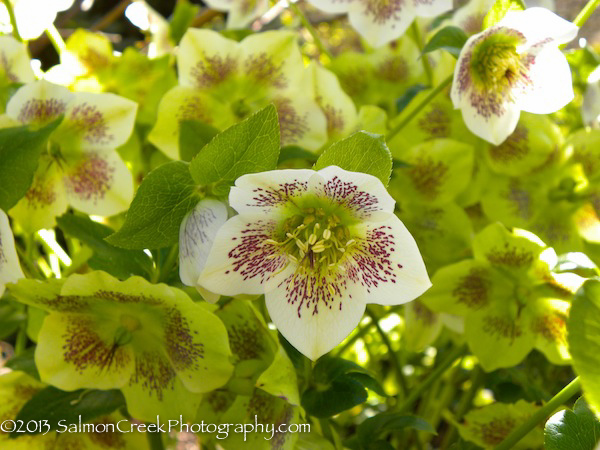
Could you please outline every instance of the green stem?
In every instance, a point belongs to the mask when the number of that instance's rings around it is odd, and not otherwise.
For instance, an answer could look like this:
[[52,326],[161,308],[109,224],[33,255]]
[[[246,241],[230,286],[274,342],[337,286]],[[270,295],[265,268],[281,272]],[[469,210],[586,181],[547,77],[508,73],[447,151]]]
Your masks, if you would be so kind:
[[553,413],[556,408],[562,405],[573,396],[580,391],[580,381],[579,377],[573,380],[547,403],[538,410],[527,420],[515,429],[497,446],[495,450],[507,450],[512,448],[535,427],[543,421],[547,419],[549,415]]
[[423,54],[424,42],[423,44],[418,24],[416,18],[411,25],[411,29],[417,46],[421,54],[421,58],[423,66],[429,85],[433,85],[433,74],[431,66],[429,60],[428,56]]
[[158,282],[165,281],[170,272],[177,261],[179,254],[179,249],[177,244],[172,246],[166,259],[160,268],[160,270],[158,278]]
[[165,449],[164,444],[162,438],[162,433],[160,432],[147,432],[146,434],[150,450],[163,450]]
[[324,54],[331,60],[333,59],[333,55],[331,53],[323,43],[319,37],[317,32],[310,22],[308,20],[304,14],[296,4],[295,2],[289,1],[288,6],[293,12],[293,13],[299,17],[304,27],[308,30],[312,37],[320,52]]
[[574,24],[579,27],[582,27],[598,6],[600,6],[600,0],[589,0],[588,2],[573,21]]
[[381,339],[388,349],[392,364],[396,373],[397,380],[402,393],[402,397],[405,397],[408,390],[406,380],[402,371],[402,366],[398,352],[395,351],[389,338],[379,324],[378,319],[370,307],[366,307],[366,314],[371,318],[372,322],[381,338]]
[[451,75],[447,78],[439,85],[429,93],[429,95],[409,114],[397,125],[391,130],[387,133],[386,139],[388,142],[400,132],[411,120],[415,118],[422,109],[429,103],[444,89],[452,82],[453,75]]
[[66,48],[66,45],[60,33],[56,27],[52,23],[45,31],[45,33],[58,54],[60,55]]
[[[20,325],[16,338],[14,351],[16,356],[21,355],[24,351],[26,346],[27,340],[27,322],[23,321]],[[26,310],[24,310],[23,314],[26,314]]]
[[441,363],[416,387],[404,401],[404,402],[394,409],[395,412],[402,413],[410,409],[414,402],[416,402],[425,391],[454,364],[457,360],[463,356],[467,349],[466,345],[455,347]]
[[23,42],[23,40],[18,30],[16,19],[12,5],[10,1],[11,0],[2,0],[8,12],[12,28],[13,28],[12,34],[18,41]]

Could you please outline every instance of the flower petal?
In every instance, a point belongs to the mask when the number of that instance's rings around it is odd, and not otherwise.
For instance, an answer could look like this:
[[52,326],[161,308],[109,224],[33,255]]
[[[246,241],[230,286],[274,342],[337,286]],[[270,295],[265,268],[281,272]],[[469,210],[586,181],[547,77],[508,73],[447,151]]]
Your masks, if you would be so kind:
[[554,365],[567,364],[572,360],[568,350],[567,339],[567,321],[570,303],[562,300],[546,298],[539,298],[529,304],[525,311],[531,321],[530,326],[533,333],[536,337],[535,347],[543,353]]
[[54,228],[56,222],[55,218],[65,212],[68,206],[65,189],[61,179],[62,175],[57,165],[45,158],[42,158],[31,186],[25,195],[10,211],[10,215],[28,232],[34,232],[40,229]]
[[528,46],[537,44],[543,41],[550,40],[557,44],[567,43],[576,37],[578,31],[578,27],[572,23],[564,19],[547,9],[539,7],[534,7],[521,11],[508,11],[502,20],[495,25],[499,27],[505,27],[514,29],[522,33],[526,38]]
[[414,20],[416,14],[416,10],[412,0],[394,0],[387,2],[368,2],[360,7],[356,6],[349,11],[349,20],[351,24],[372,47],[380,47],[388,43],[401,36]]
[[414,239],[400,220],[391,213],[388,219],[380,222],[356,225],[352,231],[352,236],[363,236],[357,239],[356,247],[349,251],[349,256],[353,261],[352,265],[360,282],[366,289],[366,302],[387,305],[395,305],[405,303],[413,300],[425,292],[431,285],[424,263],[416,243]]
[[244,0],[233,2],[233,4],[229,10],[229,14],[227,20],[227,28],[232,29],[243,28],[250,24],[255,19],[259,17],[269,10],[269,0],[255,0],[252,7],[252,3]]
[[180,42],[177,63],[180,85],[186,87],[193,87],[203,89],[214,87],[226,81],[237,73],[239,69],[239,44],[235,41],[224,37],[214,30],[190,28],[185,34]]
[[117,324],[110,320],[95,318],[87,314],[69,313],[50,313],[45,318],[38,337],[38,344],[35,354],[36,365],[43,381],[65,390],[73,390],[81,388],[108,389],[123,387],[128,383],[134,368],[134,356],[130,346],[115,346],[114,341]]
[[416,16],[421,17],[427,18],[431,18],[436,17],[443,13],[452,9],[453,8],[453,4],[452,0],[413,0],[414,6],[415,6]]
[[0,209],[0,298],[4,291],[4,285],[8,283],[14,283],[19,279],[24,278],[24,275],[19,264],[15,246],[13,234],[6,213]]
[[221,130],[237,122],[230,108],[197,89],[183,86],[176,86],[167,92],[162,98],[159,104],[156,123],[148,135],[148,140],[171,159],[179,160],[179,146],[180,122],[186,120],[196,120],[213,126]]
[[84,153],[67,168],[63,179],[67,197],[71,206],[86,213],[104,216],[110,216],[126,210],[133,199],[133,177],[125,164],[120,158],[116,151],[92,151]]
[[55,85],[44,80],[39,80],[25,85],[18,90],[11,98],[7,105],[6,110],[7,115],[16,120],[24,124],[30,124],[42,125],[52,121],[65,113],[67,106],[74,98],[74,94],[67,89],[61,86]]
[[290,265],[284,272],[284,276],[267,282],[265,298],[267,309],[273,322],[284,337],[299,351],[309,358],[315,360],[335,347],[356,328],[365,311],[365,289],[351,273],[340,273],[328,283],[317,279],[310,274],[295,274],[295,268]]
[[524,93],[517,101],[519,108],[525,111],[537,114],[547,114],[555,112],[562,108],[573,100],[574,94],[572,83],[571,69],[565,57],[559,49],[553,47],[547,46],[534,57],[533,62],[529,69],[529,76],[531,81]]
[[240,214],[274,214],[277,209],[285,207],[296,198],[302,196],[307,192],[310,178],[317,172],[307,169],[284,169],[244,175],[236,180],[235,186],[231,188],[229,196],[229,204]]
[[29,83],[34,81],[35,77],[30,63],[30,59],[28,54],[26,45],[9,36],[0,36],[0,72],[3,79],[5,78],[11,82]]
[[360,3],[360,0],[307,0],[311,5],[318,9],[327,13],[335,14],[340,13],[344,13],[348,11],[354,3],[355,4]]
[[138,104],[128,99],[111,93],[82,93],[76,93],[73,101],[66,107],[65,118],[53,135],[53,139],[60,143],[62,150],[101,149],[113,150],[126,142],[132,133]]
[[180,277],[183,283],[188,286],[196,286],[198,278],[204,267],[216,235],[219,229],[227,221],[227,208],[224,203],[214,199],[208,198],[200,201],[193,210],[188,213],[182,222],[180,227],[179,246],[179,269]]
[[228,220],[220,229],[217,234],[212,248],[209,254],[204,270],[200,275],[198,282],[201,286],[213,292],[223,295],[232,296],[242,294],[264,294],[264,284],[272,278],[280,279],[281,272],[289,263],[287,257],[278,253],[273,245],[265,245],[264,241],[271,238],[278,222],[263,215],[246,216],[238,215]]
[[332,203],[337,203],[341,206],[348,209],[356,216],[366,220],[372,219],[379,213],[391,213],[394,211],[395,201],[389,194],[381,181],[375,176],[363,173],[347,171],[337,166],[329,166],[318,171],[323,180],[320,188],[324,196],[331,200]]

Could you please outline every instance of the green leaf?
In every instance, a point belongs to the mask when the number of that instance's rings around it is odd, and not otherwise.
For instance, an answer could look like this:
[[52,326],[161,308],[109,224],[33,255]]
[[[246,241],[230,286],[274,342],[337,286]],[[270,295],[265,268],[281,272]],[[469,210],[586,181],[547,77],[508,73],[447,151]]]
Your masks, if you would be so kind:
[[219,132],[219,130],[207,124],[193,120],[185,120],[180,123],[179,146],[180,158],[185,161],[191,161],[211,139],[215,137]]
[[[47,420],[53,430],[58,430],[58,421],[65,420],[61,424],[79,424],[80,416],[83,423],[98,417],[109,414],[125,405],[124,397],[119,390],[80,390],[69,392],[65,392],[51,386],[35,394],[20,410],[15,420],[23,420],[25,424],[29,421]],[[18,438],[22,433],[12,432],[10,438]],[[36,434],[45,430],[38,427],[37,431],[29,434]]]
[[216,136],[194,157],[190,164],[190,173],[196,183],[200,185],[208,185],[214,183],[222,183],[233,184],[237,178],[245,174],[265,171],[275,169],[279,158],[280,144],[279,124],[276,110],[273,105],[269,105],[241,122],[234,125]]
[[386,187],[389,182],[392,169],[392,156],[386,144],[383,136],[362,131],[360,131],[348,137],[335,143],[325,150],[315,164],[314,169],[317,170],[333,165],[338,166],[345,170],[365,173],[375,176],[381,180]]
[[357,381],[347,377],[342,377],[332,382],[326,389],[320,388],[308,388],[302,395],[301,400],[301,404],[310,415],[321,418],[329,417],[340,413],[366,401],[368,396],[367,392],[361,384]]
[[370,448],[370,444],[386,432],[396,431],[406,428],[410,428],[435,434],[435,429],[426,421],[420,417],[404,415],[397,413],[381,413],[367,419],[362,422],[358,427],[357,431],[358,441],[362,448]]
[[26,319],[26,315],[22,311],[22,310],[16,302],[8,301],[2,301],[0,304],[0,340],[3,340],[13,334]]
[[416,96],[420,92],[428,88],[426,85],[420,83],[409,87],[401,97],[397,99],[396,104],[396,109],[398,114],[404,110],[408,105]]
[[117,247],[107,242],[105,238],[115,232],[109,227],[93,221],[85,216],[77,216],[73,214],[65,214],[57,219],[57,224],[65,233],[78,239],[94,251],[94,255],[87,261],[90,267],[97,270],[103,270],[117,277],[125,279],[133,275],[147,276],[152,271],[152,263],[149,257],[142,250],[130,250]]
[[62,117],[39,129],[35,130],[24,127],[17,127],[0,129],[0,185],[0,209],[8,211],[24,196],[31,185],[38,163],[39,158],[51,133],[56,129],[62,120]]
[[187,0],[176,1],[175,9],[170,20],[169,29],[169,36],[177,45],[187,30],[191,25],[198,12],[200,7],[191,3]]
[[114,234],[106,238],[107,242],[120,247],[131,249],[159,248],[169,246],[178,242],[180,224],[186,214],[196,205],[200,198],[197,192],[197,187],[189,172],[189,164],[181,161],[174,161],[162,165],[148,174],[144,179],[137,192],[127,213],[125,222],[121,229]]
[[440,49],[446,50],[457,58],[461,50],[468,38],[465,32],[460,28],[453,26],[446,26],[435,34],[424,47],[422,53],[425,54]]
[[298,146],[291,145],[281,148],[278,164],[291,160],[298,159],[304,159],[312,162],[316,162],[316,157],[315,153]]
[[580,377],[585,398],[594,412],[600,417],[600,280],[589,280],[579,290],[576,295],[571,308],[567,324],[569,349],[573,360],[573,367]]
[[523,0],[496,0],[496,1],[485,17],[483,21],[483,29],[486,29],[496,24],[505,16],[508,11],[517,11],[526,9],[526,6]]
[[545,428],[545,450],[570,450],[574,449],[583,450],[594,450],[600,439],[600,423],[588,406],[582,396],[577,400],[572,411],[568,410],[560,411],[552,416],[546,423]]
[[359,382],[366,388],[373,391],[379,395],[386,397],[387,395],[381,384],[375,378],[370,375],[366,373],[360,372],[349,372],[346,376]]
[[24,351],[19,355],[14,356],[5,362],[4,366],[13,370],[14,371],[19,371],[23,372],[36,379],[36,380],[40,380],[40,376],[35,364],[34,355],[36,347],[30,347]]

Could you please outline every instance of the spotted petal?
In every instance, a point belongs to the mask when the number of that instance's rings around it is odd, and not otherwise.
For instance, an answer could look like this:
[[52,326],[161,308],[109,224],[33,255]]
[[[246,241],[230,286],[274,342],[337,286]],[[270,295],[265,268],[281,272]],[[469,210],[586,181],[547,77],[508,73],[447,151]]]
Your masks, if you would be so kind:
[[452,0],[413,0],[414,6],[415,6],[416,16],[420,17],[429,18],[436,17],[447,11],[451,10],[453,8],[453,4]]
[[0,297],[3,295],[5,284],[15,282],[19,279],[24,277],[23,273],[19,264],[14,241],[13,234],[11,230],[7,215],[4,211],[0,210]]
[[179,269],[180,277],[183,283],[188,286],[198,286],[197,282],[198,278],[204,267],[216,235],[219,229],[227,221],[227,209],[225,204],[215,199],[208,198],[199,202],[193,210],[188,213],[182,222],[180,227],[179,246]]
[[308,2],[315,7],[327,13],[335,14],[347,12],[353,5],[360,3],[360,0],[308,0]]
[[355,3],[349,13],[349,20],[351,24],[372,47],[380,47],[388,43],[401,36],[411,24],[415,17],[417,10],[412,0],[394,0],[383,2],[367,0]]
[[110,216],[126,210],[133,199],[133,178],[131,173],[116,151],[99,150],[99,151],[85,151],[66,168],[63,178],[66,194],[70,205],[77,209],[87,213],[105,216]]
[[265,298],[267,309],[273,322],[281,333],[293,346],[310,359],[315,360],[335,347],[356,328],[364,313],[366,289],[352,272],[340,272],[327,283],[309,274],[295,273],[295,266],[291,265],[284,271],[282,276],[267,282]]
[[358,278],[358,282],[366,288],[366,302],[387,305],[395,305],[411,301],[425,292],[431,285],[424,263],[414,239],[403,224],[396,216],[391,214],[388,219],[380,222],[361,224],[354,227],[353,235],[363,237],[357,239],[356,247],[348,251],[348,257],[353,261],[352,270]]
[[28,83],[34,81],[34,74],[30,64],[30,59],[25,44],[19,42],[11,36],[0,36],[0,80],[5,80],[8,82],[15,82]]
[[61,86],[55,85],[44,80],[39,80],[25,85],[18,90],[11,98],[7,105],[6,111],[7,115],[23,124],[28,124],[43,125],[52,121],[61,115],[65,114],[68,105],[74,98],[74,94],[67,89]]
[[213,292],[229,296],[244,294],[261,294],[265,292],[265,283],[272,278],[280,280],[282,271],[289,263],[286,256],[277,252],[274,246],[265,244],[266,239],[271,239],[278,224],[277,221],[261,214],[260,216],[254,215],[238,215],[228,220],[218,231],[204,270],[200,275],[198,282],[201,286]]

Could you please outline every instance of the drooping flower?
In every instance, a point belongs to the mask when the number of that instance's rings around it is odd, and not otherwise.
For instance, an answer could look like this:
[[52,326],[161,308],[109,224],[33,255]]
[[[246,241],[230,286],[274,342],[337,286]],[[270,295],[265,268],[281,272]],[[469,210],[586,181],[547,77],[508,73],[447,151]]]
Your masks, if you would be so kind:
[[55,217],[64,212],[69,205],[86,213],[105,216],[114,215],[127,209],[133,197],[133,180],[130,172],[115,150],[127,141],[133,129],[137,106],[133,101],[111,94],[72,93],[65,88],[42,80],[25,85],[16,92],[7,105],[6,119],[16,125],[43,126],[64,115],[62,122],[50,135],[46,149],[42,154],[32,185],[27,193],[10,212],[26,230],[34,231],[55,226]]
[[34,74],[30,64],[30,59],[25,44],[19,42],[11,36],[0,36],[0,87],[4,87],[12,83],[26,83],[34,81]]
[[259,17],[267,11],[269,7],[269,0],[206,0],[206,4],[210,7],[220,11],[228,11],[227,22],[227,28],[243,28],[250,24],[255,19]]
[[12,231],[9,224],[8,218],[5,212],[0,209],[0,297],[3,295],[6,283],[13,283],[24,276],[19,263],[17,255]]
[[281,131],[282,145],[298,145],[311,150],[319,149],[328,140],[326,116],[315,99],[313,70],[304,67],[295,34],[284,31],[269,31],[248,36],[240,42],[225,38],[216,32],[204,29],[189,29],[181,40],[177,63],[180,83],[165,94],[159,106],[157,121],[147,138],[171,159],[179,159],[179,133],[180,123],[185,120],[197,120],[222,130],[238,122],[271,103],[277,107]]
[[380,47],[401,36],[411,24],[416,17],[432,18],[452,9],[452,0],[308,0],[314,7],[329,13],[347,13],[351,25],[372,47]]
[[224,385],[230,377],[233,368],[228,359],[231,354],[224,325],[219,319],[200,304],[195,303],[181,291],[162,284],[154,285],[139,277],[132,277],[122,282],[100,271],[81,275],[74,275],[59,283],[44,283],[33,280],[22,280],[11,288],[11,293],[20,301],[48,312],[39,331],[35,360],[42,380],[63,390],[73,390],[81,388],[102,389],[122,389],[130,414],[138,419],[151,420],[159,414],[163,417],[193,417],[200,401],[201,394]]
[[265,294],[267,308],[272,320],[288,341],[309,358],[316,359],[339,343],[356,327],[364,312],[366,303],[399,304],[413,300],[431,285],[416,243],[399,219],[393,214],[394,202],[379,179],[371,175],[346,171],[336,166],[330,166],[316,172],[312,170],[279,170],[242,176],[230,192],[229,203],[240,214],[228,220],[218,233],[199,281],[205,288],[224,295]]
[[578,27],[543,8],[532,8],[524,11],[509,11],[503,19],[495,25],[469,38],[461,51],[455,70],[451,93],[451,97],[455,108],[460,108],[467,127],[476,135],[496,145],[500,144],[515,130],[521,110],[538,114],[552,113],[569,103],[574,96],[570,69],[567,60],[558,48],[560,44],[570,41],[576,36]]
[[[19,33],[23,39],[28,40],[36,39],[48,28],[53,24],[58,12],[66,10],[70,8],[74,0],[9,0],[12,5]],[[12,27],[6,6],[0,3],[0,21],[2,24],[3,31],[10,33],[12,31]]]

